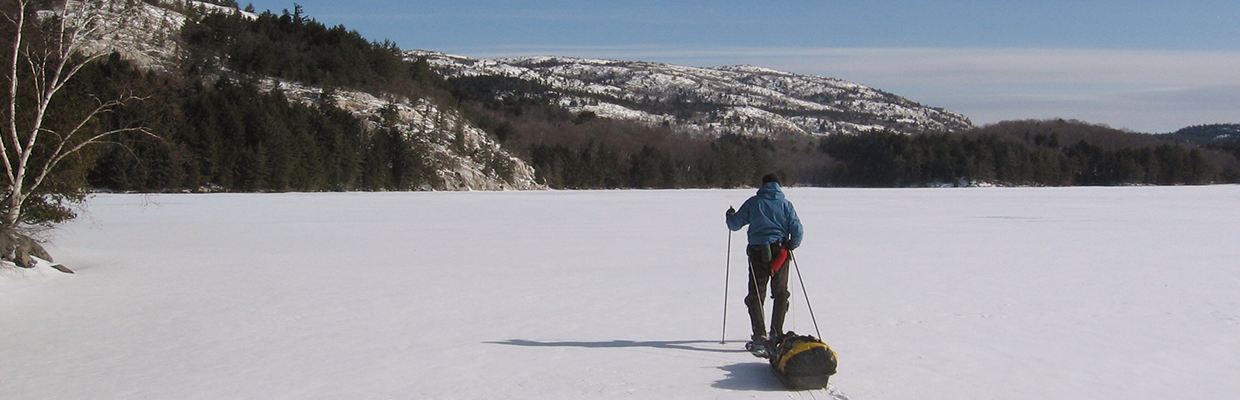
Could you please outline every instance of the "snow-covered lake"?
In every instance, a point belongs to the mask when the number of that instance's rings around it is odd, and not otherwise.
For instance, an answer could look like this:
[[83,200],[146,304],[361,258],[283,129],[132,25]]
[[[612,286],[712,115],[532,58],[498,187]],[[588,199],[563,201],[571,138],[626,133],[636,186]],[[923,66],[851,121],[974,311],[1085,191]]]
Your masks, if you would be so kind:
[[[0,278],[0,399],[596,399],[844,398],[853,399],[1226,399],[1240,394],[1240,186],[1192,187],[860,190],[795,188],[787,191],[806,227],[805,243],[796,255],[823,337],[841,356],[832,391],[784,392],[764,362],[741,349],[749,334],[744,311],[743,231],[728,236],[722,217],[729,205],[739,206],[754,190],[192,195],[99,195],[79,220],[56,230],[50,251],[77,274],[6,270]],[[795,274],[788,328],[803,333],[815,331]],[[732,241],[726,344],[721,344],[728,238]]]

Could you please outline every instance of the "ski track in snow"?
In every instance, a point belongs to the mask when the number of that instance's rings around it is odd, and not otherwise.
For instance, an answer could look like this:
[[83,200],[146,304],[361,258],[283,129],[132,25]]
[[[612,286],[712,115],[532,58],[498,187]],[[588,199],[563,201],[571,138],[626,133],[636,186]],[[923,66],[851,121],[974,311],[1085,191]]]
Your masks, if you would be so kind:
[[[689,398],[894,399],[1235,398],[1240,396],[1240,290],[1240,251],[1234,240],[1240,221],[1240,185],[1195,187],[904,189],[869,190],[792,188],[787,190],[806,226],[805,245],[795,254],[825,341],[840,353],[840,367],[829,391],[784,392],[764,361],[742,350],[749,332],[744,306],[743,231],[725,238],[723,211],[744,201],[754,190],[138,195],[95,195],[80,220],[57,229],[50,251],[76,275],[41,270],[0,270],[0,399],[266,399]],[[787,327],[803,334],[815,331],[796,277]],[[732,241],[725,345],[721,344],[726,258],[727,238]]]

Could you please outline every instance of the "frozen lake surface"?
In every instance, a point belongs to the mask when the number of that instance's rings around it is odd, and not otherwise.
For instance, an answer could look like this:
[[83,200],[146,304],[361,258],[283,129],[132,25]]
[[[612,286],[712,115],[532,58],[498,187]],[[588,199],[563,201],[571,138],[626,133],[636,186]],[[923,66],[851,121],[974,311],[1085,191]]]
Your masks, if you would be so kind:
[[[728,206],[739,206],[754,190],[156,195],[99,195],[77,221],[56,230],[50,251],[77,274],[6,270],[0,280],[0,395],[6,399],[596,399],[613,398],[1086,399],[1238,398],[1240,391],[1240,186],[1190,187],[917,189],[787,189],[807,231],[796,257],[825,341],[839,352],[840,366],[830,391],[784,392],[765,363],[742,350],[749,333],[744,308],[743,232],[733,233],[726,344],[721,344],[728,234],[722,218]],[[795,274],[788,328],[812,335],[814,328]]]

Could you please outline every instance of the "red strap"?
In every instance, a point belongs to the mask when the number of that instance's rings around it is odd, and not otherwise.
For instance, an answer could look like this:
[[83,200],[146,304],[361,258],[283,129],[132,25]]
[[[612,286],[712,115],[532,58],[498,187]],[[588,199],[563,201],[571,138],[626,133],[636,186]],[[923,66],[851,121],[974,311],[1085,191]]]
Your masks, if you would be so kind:
[[772,277],[781,270],[788,258],[788,251],[780,246],[772,255],[771,267]]

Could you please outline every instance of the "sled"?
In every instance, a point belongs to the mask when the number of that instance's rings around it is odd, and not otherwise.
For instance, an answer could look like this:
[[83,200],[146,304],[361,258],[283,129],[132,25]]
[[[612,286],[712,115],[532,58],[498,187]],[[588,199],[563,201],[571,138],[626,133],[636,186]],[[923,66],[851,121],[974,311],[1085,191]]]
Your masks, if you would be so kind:
[[770,365],[776,375],[784,386],[792,390],[809,390],[822,389],[828,386],[830,376],[836,373],[837,365],[837,355],[830,347],[817,338],[807,335],[798,335],[793,332],[788,332],[771,351]]

